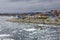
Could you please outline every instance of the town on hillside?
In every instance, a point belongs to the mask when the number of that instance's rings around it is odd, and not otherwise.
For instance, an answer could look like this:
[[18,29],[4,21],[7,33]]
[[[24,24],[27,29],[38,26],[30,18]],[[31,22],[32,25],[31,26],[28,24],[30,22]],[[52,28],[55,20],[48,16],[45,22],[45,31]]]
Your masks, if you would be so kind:
[[[13,19],[9,19],[8,21],[12,21],[12,22],[25,22],[25,23],[42,23],[45,24],[46,23],[46,24],[60,24],[60,11],[59,10],[52,10],[48,12],[22,13],[22,14],[16,14]],[[14,19],[14,20],[13,20]]]

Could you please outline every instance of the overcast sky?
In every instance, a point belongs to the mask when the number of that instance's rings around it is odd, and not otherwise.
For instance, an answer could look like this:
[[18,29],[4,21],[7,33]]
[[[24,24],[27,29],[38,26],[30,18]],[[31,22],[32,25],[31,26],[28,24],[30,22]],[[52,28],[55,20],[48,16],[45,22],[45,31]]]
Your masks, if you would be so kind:
[[60,7],[60,0],[0,0],[0,13],[17,13],[28,12],[32,12],[43,11],[47,11],[53,9],[58,9],[59,11]]

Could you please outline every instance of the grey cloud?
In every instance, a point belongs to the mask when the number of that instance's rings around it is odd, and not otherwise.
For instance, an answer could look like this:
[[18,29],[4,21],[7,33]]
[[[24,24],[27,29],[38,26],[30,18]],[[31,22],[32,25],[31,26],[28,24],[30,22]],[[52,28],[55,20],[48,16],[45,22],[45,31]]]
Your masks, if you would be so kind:
[[8,1],[15,2],[19,1],[22,2],[20,1],[29,2],[49,2],[60,1],[60,0],[10,0]]
[[26,12],[30,12],[43,11],[47,11],[53,9],[60,9],[60,0],[4,0],[6,1],[0,0],[0,12],[3,13],[5,12],[10,13],[17,13]]
[[10,0],[8,1],[14,2],[21,1],[19,0]]

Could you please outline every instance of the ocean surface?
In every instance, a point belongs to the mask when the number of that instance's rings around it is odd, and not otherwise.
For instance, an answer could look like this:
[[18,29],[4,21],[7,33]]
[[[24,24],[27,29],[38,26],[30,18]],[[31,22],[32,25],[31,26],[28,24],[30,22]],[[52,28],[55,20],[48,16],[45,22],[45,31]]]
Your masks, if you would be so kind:
[[0,36],[1,38],[1,34],[5,34],[8,35],[9,34],[14,36],[12,38],[15,40],[59,40],[60,38],[60,27],[56,26],[57,27],[52,27],[41,30],[34,28],[35,24],[29,23],[31,24],[27,23],[17,23],[5,21],[14,17],[10,16],[0,16]]

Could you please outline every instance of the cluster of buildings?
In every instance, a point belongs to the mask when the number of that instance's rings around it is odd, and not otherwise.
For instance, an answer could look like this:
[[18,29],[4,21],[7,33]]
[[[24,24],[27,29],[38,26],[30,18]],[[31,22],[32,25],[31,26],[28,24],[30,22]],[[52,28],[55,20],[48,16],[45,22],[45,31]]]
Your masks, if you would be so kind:
[[51,10],[52,15],[54,15],[59,16],[60,12],[59,10]]
[[27,18],[34,19],[45,19],[49,17],[49,16],[56,17],[60,15],[60,11],[58,10],[52,10],[49,12],[41,12],[29,13],[24,13],[18,16],[18,18],[23,18],[23,19]]

